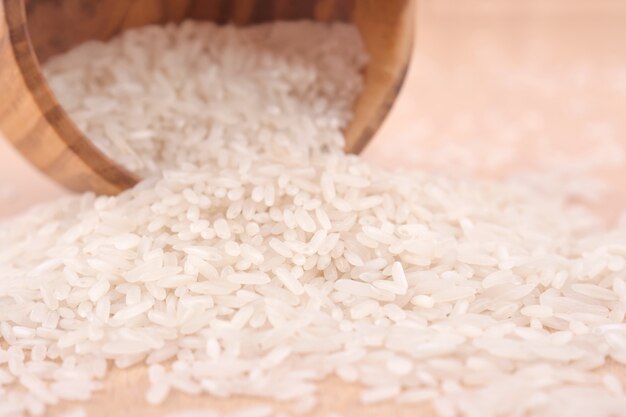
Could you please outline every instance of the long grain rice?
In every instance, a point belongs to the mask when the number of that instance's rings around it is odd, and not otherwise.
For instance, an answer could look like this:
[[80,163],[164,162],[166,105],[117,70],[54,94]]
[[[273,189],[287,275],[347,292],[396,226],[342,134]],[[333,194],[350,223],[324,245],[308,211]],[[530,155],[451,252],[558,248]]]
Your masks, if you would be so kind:
[[[99,389],[110,365],[122,368],[144,362],[150,365],[147,402],[160,405],[171,391],[221,396],[248,395],[293,402],[293,412],[305,413],[317,407],[314,382],[335,374],[344,381],[366,385],[359,398],[363,402],[395,401],[405,403],[432,401],[440,416],[580,415],[580,410],[593,410],[596,416],[624,415],[626,400],[619,378],[607,372],[600,377],[593,370],[613,361],[626,364],[625,287],[626,224],[611,231],[594,230],[595,218],[564,203],[513,187],[477,181],[456,181],[419,172],[400,173],[383,170],[342,152],[341,128],[349,121],[351,105],[362,83],[358,73],[366,59],[354,28],[345,24],[281,23],[238,29],[189,22],[179,25],[134,29],[107,43],[91,43],[52,60],[45,66],[53,87],[76,122],[107,153],[138,173],[156,175],[114,198],[88,194],[55,201],[0,224],[0,416],[44,413],[46,405],[58,399],[87,400]],[[247,417],[271,415],[268,407],[240,411]]]

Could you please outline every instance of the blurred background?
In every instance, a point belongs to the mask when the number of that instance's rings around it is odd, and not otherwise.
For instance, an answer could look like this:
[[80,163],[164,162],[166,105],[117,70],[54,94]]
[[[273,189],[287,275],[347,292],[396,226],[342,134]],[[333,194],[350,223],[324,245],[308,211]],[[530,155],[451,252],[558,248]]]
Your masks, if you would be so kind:
[[[557,193],[598,210],[610,224],[626,207],[626,0],[418,0],[417,28],[413,61],[399,99],[380,132],[364,153],[365,157],[383,166],[428,170],[456,177],[496,178],[530,185],[550,194]],[[0,141],[0,217],[18,213],[33,204],[51,199],[66,192],[32,168],[6,141]]]

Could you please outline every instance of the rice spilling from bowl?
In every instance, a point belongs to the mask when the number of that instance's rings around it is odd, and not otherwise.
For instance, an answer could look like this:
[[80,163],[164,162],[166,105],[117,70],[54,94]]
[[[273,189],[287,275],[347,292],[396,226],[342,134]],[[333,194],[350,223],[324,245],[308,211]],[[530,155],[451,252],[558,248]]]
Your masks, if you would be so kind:
[[[431,402],[440,416],[537,416],[625,415],[626,401],[621,382],[604,364],[626,364],[626,224],[608,232],[599,229],[597,219],[583,211],[521,189],[488,182],[452,180],[420,172],[390,172],[341,152],[341,128],[349,119],[350,104],[358,90],[364,55],[353,28],[343,25],[283,24],[240,30],[188,23],[177,27],[137,29],[93,50],[79,49],[49,64],[53,87],[83,84],[65,92],[80,126],[129,167],[142,172],[163,171],[116,197],[79,196],[50,203],[0,224],[0,415],[39,414],[60,400],[86,400],[101,387],[108,370],[147,363],[150,385],[144,399],[153,405],[163,403],[171,391],[225,397],[242,394],[294,403],[296,412],[306,413],[316,407],[317,383],[330,375],[362,386],[360,401],[366,405],[390,400],[407,405]],[[192,105],[181,91],[200,91],[203,73],[220,74],[226,64],[245,69],[238,77],[239,98],[225,100],[224,108]],[[284,31],[285,60],[272,48],[267,65],[246,67],[247,42],[258,43],[257,35]],[[215,53],[193,77],[162,70],[184,54]],[[124,116],[119,108],[103,111],[103,92],[129,95],[144,113]],[[140,165],[132,165],[101,132],[115,130],[140,157]],[[258,103],[283,102],[274,124],[262,115],[245,116],[245,111],[255,109],[244,97]],[[165,58],[152,38],[178,42],[177,58]],[[319,59],[306,60],[308,52],[344,72],[325,87],[327,73]],[[296,72],[311,75],[311,84],[300,92],[289,79]],[[270,91],[262,78],[275,66],[282,68]],[[142,129],[157,133],[140,146],[131,136]],[[299,30],[318,34],[315,43],[292,39]],[[144,76],[157,91],[133,90]],[[211,31],[213,41],[203,40],[196,32]],[[207,83],[227,88],[217,75]],[[106,74],[117,72],[117,81],[108,84]]]

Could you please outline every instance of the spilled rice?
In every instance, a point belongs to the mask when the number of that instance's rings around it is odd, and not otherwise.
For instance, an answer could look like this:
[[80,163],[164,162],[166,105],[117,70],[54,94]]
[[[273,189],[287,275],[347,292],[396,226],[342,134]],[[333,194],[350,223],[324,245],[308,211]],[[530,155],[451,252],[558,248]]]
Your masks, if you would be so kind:
[[[280,24],[241,30],[188,23],[178,27],[136,29],[109,43],[76,50],[51,62],[47,69],[54,86],[72,86],[61,99],[82,129],[110,154],[141,174],[160,172],[116,197],[96,197],[90,194],[54,201],[0,225],[0,416],[43,415],[47,406],[62,400],[87,400],[99,389],[109,369],[147,363],[150,385],[144,400],[160,405],[172,391],[221,397],[243,394],[293,403],[294,414],[316,409],[317,382],[331,375],[361,386],[361,403],[396,402],[406,406],[431,401],[439,416],[580,416],[626,416],[626,396],[620,380],[605,364],[626,364],[626,224],[604,232],[593,215],[521,189],[488,182],[452,180],[420,172],[390,172],[341,152],[341,131],[361,82],[356,75],[366,60],[353,29],[346,25]],[[242,415],[272,415],[272,408],[260,408]],[[312,43],[294,36],[299,30],[314,34]],[[125,97],[134,103],[123,110],[112,105]]]

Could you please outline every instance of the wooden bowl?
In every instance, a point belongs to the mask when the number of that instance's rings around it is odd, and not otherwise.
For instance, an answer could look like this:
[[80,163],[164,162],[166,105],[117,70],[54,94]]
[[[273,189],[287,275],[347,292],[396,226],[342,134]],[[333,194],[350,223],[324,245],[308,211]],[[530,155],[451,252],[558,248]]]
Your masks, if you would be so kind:
[[353,120],[346,130],[347,152],[359,153],[371,138],[392,106],[404,78],[411,52],[414,18],[414,0],[141,0],[0,0],[0,129],[21,153],[46,174],[68,188],[78,191],[93,191],[104,194],[115,194],[134,185],[140,178],[105,156],[78,129],[57,101],[47,84],[40,67],[40,63],[85,41],[92,39],[106,40],[125,29],[149,24],[181,21],[188,18],[226,23],[244,24],[282,19],[287,20],[308,18],[320,21],[353,21],[360,31],[370,57],[370,63],[366,69],[364,88],[355,105]]

